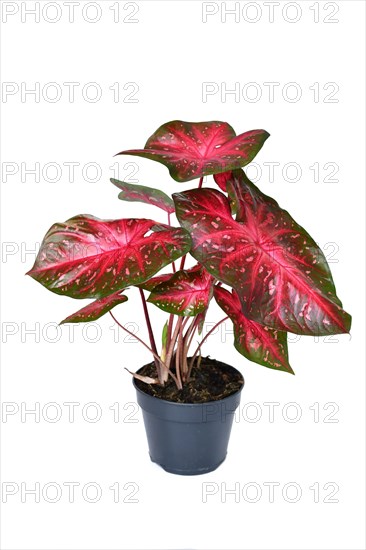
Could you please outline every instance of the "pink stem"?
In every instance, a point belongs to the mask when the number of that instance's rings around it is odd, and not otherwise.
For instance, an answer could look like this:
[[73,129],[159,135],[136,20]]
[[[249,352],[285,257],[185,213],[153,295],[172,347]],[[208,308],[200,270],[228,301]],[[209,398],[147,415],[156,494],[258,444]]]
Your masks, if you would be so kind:
[[170,344],[172,335],[172,331],[174,316],[173,314],[169,314],[168,326],[167,335],[167,349],[169,349]]
[[179,336],[180,331],[182,331],[189,318],[190,317],[185,317],[183,321],[183,317],[179,317],[176,324],[171,340],[169,348],[167,353],[166,360],[167,365],[170,366],[170,363],[174,352],[174,348],[177,342],[177,340]]
[[183,270],[184,268],[186,257],[186,255],[184,255],[181,260],[180,266],[180,270]]
[[151,348],[154,354],[154,360],[158,373],[159,381],[162,382],[162,375],[159,362],[157,361],[156,356],[158,356],[158,352],[156,346],[149,315],[145,298],[143,290],[139,288],[140,295],[142,300],[143,307],[145,319],[148,331]]
[[175,343],[178,335],[179,325],[179,319],[178,319],[172,335],[170,341],[166,357],[166,362],[169,367],[170,367],[170,365],[173,354]]
[[224,318],[214,325],[211,330],[207,333],[198,346],[191,360],[190,364],[190,368],[192,368],[194,361],[200,349],[204,343],[207,339],[218,326],[229,318],[227,315],[225,318]]
[[197,321],[198,317],[196,316],[187,330],[184,336],[183,341],[182,363],[184,367],[185,379],[188,383],[190,374],[190,370],[187,363],[187,357],[190,346],[198,325]]
[[176,351],[176,374],[179,384],[178,389],[182,389],[182,384],[180,368],[180,349],[182,334],[183,317],[180,317],[180,318],[177,323],[178,329],[178,341]]

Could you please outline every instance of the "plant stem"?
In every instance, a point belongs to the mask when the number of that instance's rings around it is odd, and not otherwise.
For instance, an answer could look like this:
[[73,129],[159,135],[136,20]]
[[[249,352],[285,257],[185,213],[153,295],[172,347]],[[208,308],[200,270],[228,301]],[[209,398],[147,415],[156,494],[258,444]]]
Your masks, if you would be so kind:
[[[186,349],[186,356],[187,356],[193,339],[197,329],[199,325],[198,319],[196,318],[192,332],[189,337],[189,341],[187,342]],[[193,364],[189,366],[187,376],[187,382],[189,382]]]
[[184,268],[186,257],[186,255],[184,255],[181,260],[180,267],[179,269],[181,270],[185,269]]
[[180,384],[180,388],[178,389],[182,389],[181,365],[181,349],[182,345],[183,317],[180,317],[177,324],[179,328],[178,333],[178,339],[175,358],[176,370],[176,375],[178,380]]
[[202,188],[203,180],[203,176],[202,176],[199,181],[198,188],[198,189]]
[[184,376],[184,380],[188,382],[188,374],[189,370],[187,362],[187,356],[192,339],[197,328],[197,316],[195,316],[192,322],[188,328],[183,338],[182,360],[182,364]]
[[182,331],[189,318],[188,317],[184,318],[183,317],[179,317],[176,324],[170,343],[168,351],[166,357],[166,363],[170,368],[170,364],[173,356],[174,350],[180,331]]
[[199,351],[203,344],[216,328],[222,323],[228,319],[228,316],[226,316],[212,327],[212,329],[207,333],[198,346],[191,360],[189,370],[189,375],[191,371],[193,366],[194,361]]
[[153,333],[149,315],[145,298],[143,289],[139,288],[140,295],[142,300],[143,307],[145,319],[148,331],[151,348],[154,354],[154,360],[158,375],[159,381],[161,383],[163,383],[163,375],[160,366],[160,357],[158,362],[156,358],[158,355],[157,349]]
[[175,327],[172,335],[170,341],[166,357],[166,363],[170,368],[170,364],[172,359],[174,348],[178,333],[179,327],[179,318]]
[[167,366],[155,352],[141,339],[135,334],[131,331],[130,331],[119,322],[115,317],[111,311],[109,313],[117,325],[123,330],[140,342],[145,348],[149,350],[158,361],[169,373],[176,383],[178,383],[178,381],[176,377],[170,370]]
[[[172,331],[174,315],[170,313],[169,317],[167,329],[167,333],[165,347],[165,355],[164,359],[166,360],[167,358],[167,354],[170,347],[170,344],[172,335]],[[162,374],[164,384],[168,379],[168,373],[165,369]],[[170,369],[170,358],[167,364]]]

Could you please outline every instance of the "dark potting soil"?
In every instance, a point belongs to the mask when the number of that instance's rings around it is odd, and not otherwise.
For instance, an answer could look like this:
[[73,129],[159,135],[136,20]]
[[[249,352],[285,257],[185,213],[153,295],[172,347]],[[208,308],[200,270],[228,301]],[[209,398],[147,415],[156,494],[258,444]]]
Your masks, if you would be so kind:
[[[233,367],[207,357],[202,357],[200,365],[193,367],[190,382],[184,384],[182,390],[177,389],[175,382],[170,375],[164,386],[156,384],[151,385],[135,379],[135,383],[138,388],[145,393],[158,398],[178,403],[202,403],[220,400],[227,397],[240,390],[244,382],[242,375]],[[144,366],[138,373],[145,376],[156,377],[156,370],[153,362]]]

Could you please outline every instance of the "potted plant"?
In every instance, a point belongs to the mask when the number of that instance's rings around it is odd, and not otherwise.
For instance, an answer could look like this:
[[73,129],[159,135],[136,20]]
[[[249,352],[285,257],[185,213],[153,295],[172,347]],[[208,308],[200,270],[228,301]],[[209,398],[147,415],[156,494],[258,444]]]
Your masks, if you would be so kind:
[[[62,323],[92,322],[108,312],[119,326],[129,332],[110,310],[127,301],[127,287],[138,287],[146,322],[149,344],[136,337],[152,354],[154,361],[132,373],[138,401],[143,411],[151,459],[172,473],[197,474],[214,470],[225,458],[233,418],[244,382],[241,374],[231,366],[201,356],[202,344],[218,325],[229,318],[233,322],[234,345],[238,352],[251,361],[276,370],[293,373],[288,357],[287,332],[304,335],[325,335],[349,332],[352,318],[342,308],[325,257],[313,239],[275,200],[262,193],[248,178],[243,169],[256,155],[269,135],[265,130],[256,130],[237,135],[229,124],[219,121],[198,123],[174,121],[163,125],[148,139],[144,149],[122,151],[118,154],[141,156],[165,164],[175,182],[199,181],[193,190],[173,193],[172,199],[160,190],[111,179],[120,190],[119,198],[126,201],[138,201],[154,205],[166,213],[165,223],[144,219],[101,220],[89,215],[80,215],[53,225],[45,235],[34,265],[28,274],[52,292],[78,299],[94,299],[92,303],[66,318]],[[207,312],[213,297],[225,314],[189,355],[196,333],[201,334]],[[158,350],[148,308],[147,301],[169,314],[165,325],[159,329],[162,343]],[[213,176],[213,187],[203,186],[204,176]],[[194,265],[185,266],[188,254],[194,259]],[[174,213],[181,227],[170,225]]]

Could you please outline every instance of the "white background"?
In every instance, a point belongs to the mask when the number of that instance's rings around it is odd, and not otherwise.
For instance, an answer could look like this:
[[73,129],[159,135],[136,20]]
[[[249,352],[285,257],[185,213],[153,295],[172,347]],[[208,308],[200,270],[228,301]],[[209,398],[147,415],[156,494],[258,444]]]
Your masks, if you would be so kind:
[[[3,549],[283,549],[364,549],[363,527],[364,517],[364,327],[363,323],[364,187],[363,161],[364,149],[364,1],[280,3],[271,22],[268,2],[237,2],[239,13],[224,18],[222,3],[140,1],[135,5],[120,1],[117,21],[117,2],[102,1],[93,4],[80,0],[72,24],[65,2],[41,3],[40,22],[23,10],[34,8],[35,2],[2,2],[3,81],[11,84],[2,100],[3,147],[2,226],[3,251],[2,318],[3,337],[2,398],[12,415],[2,415],[2,482],[15,490],[3,506],[1,541]],[[290,358],[296,377],[248,363],[233,347],[229,324],[205,345],[204,353],[233,364],[243,372],[246,383],[226,462],[214,473],[190,478],[169,475],[149,461],[141,413],[135,410],[135,396],[126,367],[135,370],[150,359],[147,351],[114,332],[109,315],[87,330],[76,324],[73,338],[69,326],[55,327],[58,322],[81,306],[79,302],[50,293],[24,274],[34,264],[34,249],[52,223],[85,212],[104,218],[147,216],[166,221],[153,207],[117,201],[117,190],[108,182],[118,164],[120,180],[131,171],[126,162],[135,162],[139,170],[134,177],[142,184],[160,187],[170,193],[193,185],[173,182],[164,166],[140,158],[113,157],[119,150],[142,146],[157,127],[169,120],[227,120],[238,133],[264,127],[271,135],[256,159],[261,175],[256,184],[275,198],[310,232],[328,256],[339,296],[353,317],[352,334],[329,338],[291,337]],[[146,337],[138,295],[131,291],[129,302],[115,309],[117,317]],[[41,412],[38,423],[30,413],[21,420],[21,407],[34,408],[38,402]],[[40,483],[40,503],[31,494],[21,494],[21,483],[27,490]],[[154,327],[159,335],[165,316],[154,308]],[[94,81],[102,92],[101,100],[92,103],[94,89],[85,85]],[[102,494],[96,503],[92,485],[85,499],[85,484],[93,482]],[[97,410],[84,405],[95,401],[102,415],[98,422],[89,421]],[[20,93],[40,83],[40,98]],[[77,403],[74,422],[69,422],[67,402]],[[65,82],[79,83],[72,103]],[[67,482],[76,482],[74,503],[70,503]],[[23,172],[40,162],[40,178]],[[65,163],[78,162],[73,183]],[[101,173],[85,172],[87,162],[99,164]],[[271,182],[267,162],[280,163]],[[120,484],[120,501],[115,503],[111,485]],[[219,320],[220,310],[213,305],[208,321]],[[205,81],[216,94],[202,98]],[[269,498],[268,482],[277,483],[273,499]],[[58,502],[50,503],[57,487],[62,491]],[[301,177],[297,178],[296,167],[286,167],[287,162],[300,165]],[[239,97],[223,93],[236,85]],[[276,403],[272,423],[267,403]],[[273,99],[269,97],[269,82],[276,83]],[[47,163],[58,163],[60,173],[47,168]],[[119,82],[120,98],[109,88]],[[49,420],[55,413],[63,415],[56,423]],[[57,101],[51,102],[57,89],[63,93]],[[203,11],[217,11],[203,21]],[[314,164],[319,163],[319,178],[314,177]],[[42,489],[49,482],[53,484],[43,496]],[[236,488],[237,494],[225,494],[225,490]],[[336,164],[336,175],[328,179]]]

